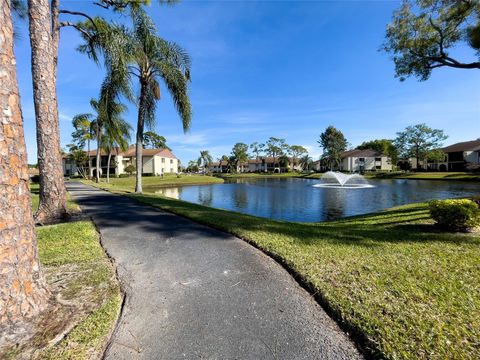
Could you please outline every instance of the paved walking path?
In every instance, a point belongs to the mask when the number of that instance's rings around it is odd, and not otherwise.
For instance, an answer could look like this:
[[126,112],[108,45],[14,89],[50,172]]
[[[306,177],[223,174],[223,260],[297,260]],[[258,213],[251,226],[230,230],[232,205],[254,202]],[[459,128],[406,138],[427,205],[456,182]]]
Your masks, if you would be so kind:
[[92,216],[101,233],[103,245],[116,262],[120,279],[127,293],[126,304],[116,332],[106,354],[106,359],[356,359],[362,358],[349,339],[306,292],[293,279],[285,270],[270,258],[238,238],[197,224],[181,217],[140,204],[130,199],[78,183],[68,183],[68,191],[85,213]]

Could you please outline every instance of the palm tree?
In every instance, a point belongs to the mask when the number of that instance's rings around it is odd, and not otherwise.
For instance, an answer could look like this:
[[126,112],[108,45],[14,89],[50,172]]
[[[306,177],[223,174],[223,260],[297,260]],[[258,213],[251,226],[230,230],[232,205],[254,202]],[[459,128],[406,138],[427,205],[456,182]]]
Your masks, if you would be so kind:
[[90,143],[94,138],[94,130],[92,125],[92,121],[93,115],[88,113],[75,115],[72,121],[75,130],[72,134],[72,138],[74,142],[80,149],[85,148],[85,142],[87,146],[88,162],[88,172],[91,168],[90,149]]
[[86,53],[98,63],[99,53],[103,54],[105,65],[111,78],[117,85],[118,94],[122,93],[131,99],[130,80],[132,76],[138,80],[140,89],[139,96],[135,101],[138,107],[136,138],[136,179],[135,192],[142,193],[143,141],[145,125],[150,128],[154,128],[155,122],[155,112],[157,103],[160,99],[160,80],[162,80],[171,96],[182,121],[183,128],[185,132],[189,129],[191,121],[191,106],[188,94],[188,84],[190,80],[190,59],[187,53],[178,45],[160,38],[156,33],[156,27],[151,19],[142,8],[131,9],[131,16],[133,24],[131,31],[123,26],[113,25],[100,18],[94,20],[95,26],[88,22],[79,25],[83,30],[82,35],[87,44],[80,47],[81,51]]
[[200,155],[197,161],[197,165],[200,167],[203,167],[204,172],[204,176],[206,172],[206,168],[213,162],[213,159],[208,150],[202,150],[204,151],[200,151]]
[[303,170],[307,170],[308,171],[312,165],[313,161],[311,157],[308,155],[304,155],[306,156],[301,157],[299,163],[299,164]]
[[[0,328],[7,328],[16,323],[18,329],[19,322],[35,316],[47,305],[48,295],[44,276],[39,263],[37,244],[31,206],[30,193],[28,187],[27,160],[23,123],[15,65],[15,58],[13,50],[13,29],[9,1],[0,1],[0,43],[2,44],[0,52],[0,66],[2,73],[0,80],[0,106],[2,110],[0,132],[0,212],[1,216],[0,237],[1,268],[0,281],[0,297],[2,304],[0,311]],[[2,332],[2,341],[4,335],[7,340],[8,335]]]
[[130,137],[130,133],[132,129],[129,123],[120,117],[116,117],[114,120],[109,122],[105,125],[104,134],[102,138],[102,147],[104,151],[108,154],[107,165],[107,182],[109,182],[111,157],[114,150],[117,150],[118,155],[118,149],[124,151],[128,148]]

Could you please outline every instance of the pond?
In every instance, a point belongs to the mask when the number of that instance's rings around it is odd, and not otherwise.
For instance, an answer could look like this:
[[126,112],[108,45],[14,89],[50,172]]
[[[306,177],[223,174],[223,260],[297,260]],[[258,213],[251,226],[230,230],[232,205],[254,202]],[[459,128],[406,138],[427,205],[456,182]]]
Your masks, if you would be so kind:
[[272,219],[302,222],[316,222],[369,213],[400,205],[437,199],[464,197],[480,194],[480,184],[473,182],[437,181],[396,179],[380,180],[368,180],[375,187],[360,189],[319,188],[312,185],[318,184],[320,180],[308,179],[286,178],[280,179],[267,178],[263,179],[238,179],[221,184],[165,188],[145,187],[144,191],[158,193],[165,196],[203,205]]

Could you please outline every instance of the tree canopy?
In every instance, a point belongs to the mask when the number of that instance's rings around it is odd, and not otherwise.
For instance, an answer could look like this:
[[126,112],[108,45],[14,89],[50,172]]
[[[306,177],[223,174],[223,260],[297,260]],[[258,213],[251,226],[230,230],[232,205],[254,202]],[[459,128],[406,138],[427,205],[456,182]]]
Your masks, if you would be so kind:
[[149,148],[153,149],[158,148],[162,148],[171,149],[167,146],[166,142],[166,138],[152,131],[148,131],[143,134],[143,144],[144,148]]
[[419,164],[420,160],[425,160],[429,152],[442,146],[444,140],[448,138],[441,129],[433,129],[424,124],[418,124],[413,126],[409,126],[403,131],[397,133],[397,137],[395,143],[401,155],[407,159],[413,157],[417,160],[417,169],[420,165]]
[[[441,67],[449,67],[463,69],[480,69],[480,2],[476,0],[415,0],[405,0],[399,9],[394,13],[392,22],[387,26],[385,42],[382,46],[382,50],[392,55],[395,66],[396,75],[402,82],[407,77],[414,76],[423,81],[429,78],[433,69]],[[478,61],[456,58],[449,52],[459,43],[463,43],[471,47]]]
[[357,149],[363,150],[366,149],[371,149],[386,155],[390,157],[392,161],[392,164],[396,164],[398,160],[398,150],[396,146],[392,140],[384,139],[377,139],[375,140],[367,141],[362,143],[361,145],[357,146]]
[[326,129],[323,133],[321,133],[318,142],[321,148],[323,148],[323,153],[322,157],[327,160],[332,168],[335,166],[338,168],[341,160],[341,153],[347,150],[348,143],[342,132],[334,127],[330,125]]

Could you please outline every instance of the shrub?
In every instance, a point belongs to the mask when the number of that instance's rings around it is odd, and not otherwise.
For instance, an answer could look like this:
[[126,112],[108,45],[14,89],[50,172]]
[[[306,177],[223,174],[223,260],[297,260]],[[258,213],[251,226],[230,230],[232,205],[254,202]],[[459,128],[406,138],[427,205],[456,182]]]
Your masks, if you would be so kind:
[[129,174],[122,174],[124,173],[120,174],[119,173],[118,178],[126,178],[130,176]]
[[449,200],[435,200],[430,202],[429,206],[431,215],[438,225],[444,228],[455,231],[468,231],[476,226],[480,225],[480,208],[474,201],[467,199],[453,199]]
[[131,175],[132,173],[136,171],[136,169],[134,165],[132,164],[131,164],[124,168],[125,172],[126,172]]
[[151,177],[156,175],[152,173],[151,173],[142,173],[142,176],[145,177]]

